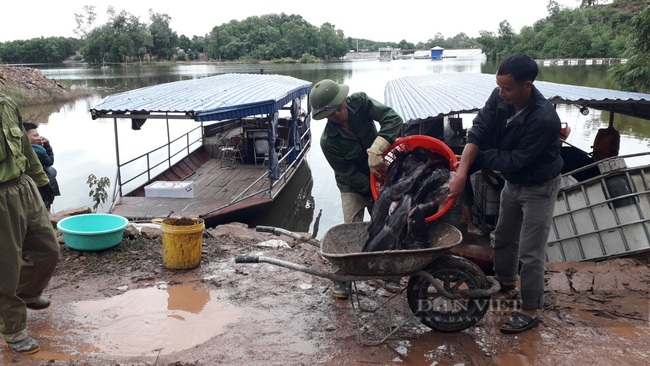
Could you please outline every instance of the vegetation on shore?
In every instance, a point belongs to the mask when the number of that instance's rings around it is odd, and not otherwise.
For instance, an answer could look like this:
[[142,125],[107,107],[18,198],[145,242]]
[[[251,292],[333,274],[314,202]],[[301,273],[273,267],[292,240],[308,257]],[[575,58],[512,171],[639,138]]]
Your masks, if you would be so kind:
[[203,36],[180,36],[170,28],[171,16],[150,11],[148,24],[124,10],[118,12],[114,7],[108,6],[109,22],[95,27],[95,6],[83,6],[83,13],[75,14],[79,39],[58,37],[13,41],[0,44],[0,62],[15,63],[52,63],[71,59],[82,60],[94,64],[132,62],[191,61],[203,58],[208,61],[264,62],[285,63],[291,62],[310,63],[339,58],[351,50],[376,51],[381,47],[408,49],[428,49],[437,46],[447,49],[462,48],[480,48],[489,59],[498,60],[513,52],[524,52],[537,59],[610,57],[615,58],[629,58],[632,62],[617,68],[614,75],[627,90],[649,91],[647,83],[638,80],[650,80],[650,57],[642,44],[650,44],[648,39],[649,19],[650,0],[614,0],[610,3],[600,5],[597,0],[583,1],[579,8],[571,9],[560,5],[554,0],[549,0],[547,7],[548,15],[529,26],[524,26],[517,34],[506,19],[501,21],[497,33],[482,31],[478,38],[470,38],[464,32],[446,39],[440,32],[427,41],[414,44],[404,40],[398,43],[345,37],[344,32],[328,22],[318,27],[310,24],[299,15],[275,14],[249,17],[241,21],[235,20],[214,27],[211,32]]

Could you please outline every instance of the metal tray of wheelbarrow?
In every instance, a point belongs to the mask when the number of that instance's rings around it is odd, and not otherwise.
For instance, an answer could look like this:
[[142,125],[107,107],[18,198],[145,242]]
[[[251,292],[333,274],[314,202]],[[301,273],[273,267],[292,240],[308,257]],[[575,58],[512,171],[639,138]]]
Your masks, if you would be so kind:
[[429,228],[429,247],[422,249],[412,249],[365,252],[361,251],[368,237],[367,229],[370,222],[349,223],[333,226],[327,231],[320,243],[320,251],[321,255],[339,268],[339,274],[363,276],[384,275],[406,275],[420,270],[450,249],[462,242],[462,235],[460,231],[451,225],[437,221],[433,221],[428,224]]

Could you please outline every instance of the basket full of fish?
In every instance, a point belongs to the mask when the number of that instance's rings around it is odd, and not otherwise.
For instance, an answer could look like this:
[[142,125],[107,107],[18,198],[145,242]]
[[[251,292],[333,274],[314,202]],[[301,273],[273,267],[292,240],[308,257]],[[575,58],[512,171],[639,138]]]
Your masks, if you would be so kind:
[[399,138],[384,154],[384,165],[379,168],[377,176],[371,174],[371,188],[375,201],[368,230],[368,237],[362,252],[429,248],[430,242],[428,223],[443,215],[455,202],[446,198],[449,191],[448,183],[455,175],[456,156],[447,145],[432,137],[420,135]]

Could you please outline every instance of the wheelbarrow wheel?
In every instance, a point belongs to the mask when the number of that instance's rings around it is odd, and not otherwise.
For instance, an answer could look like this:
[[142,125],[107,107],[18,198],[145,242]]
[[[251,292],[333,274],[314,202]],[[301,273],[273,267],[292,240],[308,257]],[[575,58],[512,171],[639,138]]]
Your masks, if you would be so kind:
[[[410,309],[420,322],[435,330],[443,332],[456,332],[467,328],[478,322],[484,315],[488,309],[490,302],[490,297],[466,299],[450,299],[439,294],[435,288],[425,277],[415,275],[410,277],[407,289],[407,297]],[[450,255],[445,255],[438,258],[423,269],[439,282],[447,292],[453,293],[460,290],[489,288],[490,284],[482,270],[472,262],[464,258]]]

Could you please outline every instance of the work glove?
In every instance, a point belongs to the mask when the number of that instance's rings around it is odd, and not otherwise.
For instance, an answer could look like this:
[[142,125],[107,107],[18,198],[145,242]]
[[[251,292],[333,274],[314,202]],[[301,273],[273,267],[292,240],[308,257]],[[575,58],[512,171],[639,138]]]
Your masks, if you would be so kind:
[[373,143],[369,149],[367,149],[368,157],[368,163],[370,170],[373,174],[377,175],[379,167],[383,164],[383,158],[382,154],[388,149],[390,145],[389,142],[380,136],[377,136]]

